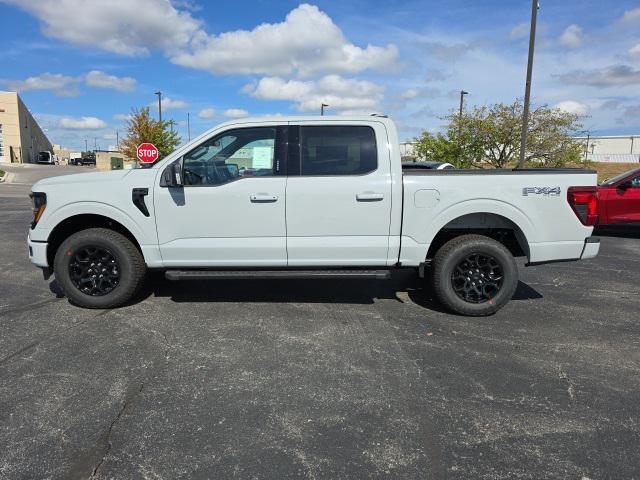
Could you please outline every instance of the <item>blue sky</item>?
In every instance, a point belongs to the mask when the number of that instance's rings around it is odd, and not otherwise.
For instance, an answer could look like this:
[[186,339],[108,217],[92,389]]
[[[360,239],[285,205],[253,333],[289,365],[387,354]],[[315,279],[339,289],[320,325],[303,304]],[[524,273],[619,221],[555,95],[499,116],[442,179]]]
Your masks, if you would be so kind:
[[[124,134],[126,116],[132,108],[155,104],[154,91],[163,91],[163,118],[172,118],[186,141],[186,117],[190,113],[192,137],[222,121],[246,115],[285,114],[318,114],[321,102],[330,103],[329,114],[385,112],[397,121],[403,139],[414,137],[425,129],[436,131],[442,127],[441,117],[457,106],[459,89],[470,91],[467,103],[473,105],[512,100],[523,95],[530,10],[529,0],[445,1],[319,1],[310,3],[265,1],[208,2],[201,0],[0,0],[0,44],[0,90],[18,90],[53,142],[72,148],[84,148],[85,140],[103,149],[115,144],[115,131]],[[640,134],[640,1],[541,0],[532,100],[586,115],[585,127],[595,133]]]

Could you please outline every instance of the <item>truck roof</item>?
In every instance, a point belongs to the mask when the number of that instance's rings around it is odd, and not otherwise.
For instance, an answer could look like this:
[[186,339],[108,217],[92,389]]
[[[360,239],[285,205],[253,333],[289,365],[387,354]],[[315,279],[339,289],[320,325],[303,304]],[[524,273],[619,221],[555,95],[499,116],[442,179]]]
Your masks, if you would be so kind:
[[393,122],[388,117],[378,114],[370,115],[327,115],[323,116],[315,115],[309,115],[305,116],[299,115],[271,115],[252,117],[246,117],[231,120],[215,125],[214,128],[229,125],[235,125],[245,123],[274,122],[281,122],[285,123],[289,122],[310,121],[320,121],[330,123],[347,122],[354,122],[379,121],[383,123],[389,123]]

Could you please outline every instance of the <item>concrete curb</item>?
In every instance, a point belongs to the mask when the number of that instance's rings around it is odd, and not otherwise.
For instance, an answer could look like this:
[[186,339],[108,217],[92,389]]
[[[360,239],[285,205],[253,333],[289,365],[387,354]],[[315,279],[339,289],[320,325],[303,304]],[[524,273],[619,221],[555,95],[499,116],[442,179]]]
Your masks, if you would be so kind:
[[11,179],[13,175],[12,173],[8,172],[5,171],[5,175],[1,178],[0,179],[0,183],[11,183]]

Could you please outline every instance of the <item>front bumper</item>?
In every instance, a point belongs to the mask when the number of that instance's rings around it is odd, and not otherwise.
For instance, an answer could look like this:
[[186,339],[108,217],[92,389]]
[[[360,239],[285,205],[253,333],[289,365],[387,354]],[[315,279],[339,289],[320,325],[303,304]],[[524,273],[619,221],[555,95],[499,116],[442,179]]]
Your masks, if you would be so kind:
[[39,267],[44,268],[49,267],[47,259],[47,248],[48,244],[45,242],[32,241],[29,234],[27,241],[28,245],[29,260],[34,264]]
[[589,259],[594,258],[598,255],[600,247],[600,237],[588,237],[585,241],[584,247],[582,252],[581,259]]

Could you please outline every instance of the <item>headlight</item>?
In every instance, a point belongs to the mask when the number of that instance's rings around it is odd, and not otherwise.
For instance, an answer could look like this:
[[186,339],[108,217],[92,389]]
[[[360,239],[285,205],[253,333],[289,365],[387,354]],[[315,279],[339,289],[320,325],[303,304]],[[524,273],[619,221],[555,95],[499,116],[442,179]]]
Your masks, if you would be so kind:
[[31,226],[32,230],[34,228],[42,216],[45,210],[47,201],[46,194],[42,192],[33,192],[29,195],[33,203],[33,220]]

